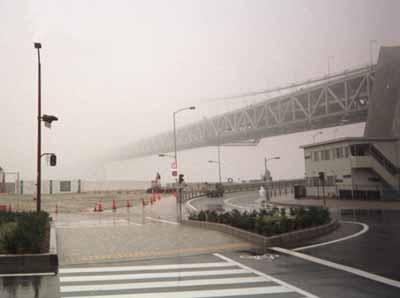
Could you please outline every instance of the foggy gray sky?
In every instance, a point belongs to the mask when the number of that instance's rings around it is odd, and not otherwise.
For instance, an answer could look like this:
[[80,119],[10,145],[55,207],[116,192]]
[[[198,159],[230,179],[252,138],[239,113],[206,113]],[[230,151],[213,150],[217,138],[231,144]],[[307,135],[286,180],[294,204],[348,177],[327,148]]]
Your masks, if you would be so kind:
[[[233,101],[214,101],[209,98],[263,89],[326,74],[329,55],[335,57],[331,65],[333,71],[340,71],[369,63],[369,40],[377,40],[377,45],[400,45],[399,0],[339,0],[257,1],[253,0],[229,1],[184,0],[180,1],[102,1],[0,0],[0,166],[9,171],[20,171],[24,179],[33,179],[35,175],[37,92],[37,64],[33,41],[42,41],[43,93],[43,112],[57,115],[60,119],[51,130],[43,129],[43,152],[57,152],[59,164],[55,169],[44,166],[44,178],[83,178],[104,176],[108,179],[150,179],[158,169],[164,177],[169,175],[169,160],[152,157],[109,164],[102,170],[87,170],[87,165],[110,150],[142,138],[171,128],[171,113],[182,106],[195,104],[198,110],[179,115],[179,126],[250,102],[252,99],[237,99]],[[301,177],[304,172],[302,152],[297,146],[312,141],[311,132],[292,136],[264,139],[257,148],[223,148],[223,177],[238,177],[245,179],[256,177],[263,171],[263,155],[280,155],[282,159],[270,165],[275,178],[288,178]],[[217,157],[215,148],[203,148],[184,152],[180,155],[182,168],[189,180],[217,179],[217,170],[206,161]],[[337,136],[363,134],[363,124],[339,128]],[[333,137],[333,128],[320,135],[321,140]],[[378,49],[374,46],[373,51],[376,59]]]

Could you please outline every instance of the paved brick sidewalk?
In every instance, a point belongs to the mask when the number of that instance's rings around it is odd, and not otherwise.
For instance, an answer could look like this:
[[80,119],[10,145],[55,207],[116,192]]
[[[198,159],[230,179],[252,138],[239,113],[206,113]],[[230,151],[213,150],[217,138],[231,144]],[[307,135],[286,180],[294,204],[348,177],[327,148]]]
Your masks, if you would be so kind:
[[110,260],[133,259],[140,259],[154,257],[174,256],[248,249],[254,246],[235,237],[220,232],[176,224],[176,206],[174,201],[166,201],[156,204],[152,207],[147,206],[144,214],[141,207],[134,207],[129,210],[122,210],[115,212],[76,214],[60,214],[56,217],[57,235],[60,263],[64,265],[69,264],[90,263]]

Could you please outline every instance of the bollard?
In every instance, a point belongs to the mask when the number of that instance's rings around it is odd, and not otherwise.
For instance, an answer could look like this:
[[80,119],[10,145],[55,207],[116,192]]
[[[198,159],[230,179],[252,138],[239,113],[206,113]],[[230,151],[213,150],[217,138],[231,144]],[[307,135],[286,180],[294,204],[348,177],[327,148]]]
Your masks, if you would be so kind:
[[112,207],[113,211],[116,211],[117,208],[115,199],[113,199],[112,203]]
[[103,205],[101,200],[100,199],[98,207],[98,211],[101,212],[103,211]]

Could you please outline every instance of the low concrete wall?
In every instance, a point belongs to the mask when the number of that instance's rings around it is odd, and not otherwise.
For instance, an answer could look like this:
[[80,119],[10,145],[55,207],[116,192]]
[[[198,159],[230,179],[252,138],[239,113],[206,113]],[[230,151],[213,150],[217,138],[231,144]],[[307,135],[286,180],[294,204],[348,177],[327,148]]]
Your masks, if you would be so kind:
[[50,236],[49,253],[37,254],[9,255],[0,255],[0,274],[43,273],[52,273],[56,274],[58,271],[58,260],[57,249],[56,232],[55,227],[51,224],[50,232]]
[[215,230],[229,234],[255,244],[261,249],[263,253],[270,247],[276,246],[283,247],[291,247],[301,245],[305,242],[317,237],[327,234],[338,228],[340,224],[337,220],[333,220],[329,223],[324,225],[296,231],[275,236],[267,237],[223,224],[208,222],[189,220],[185,220],[181,223],[196,227],[197,227]]

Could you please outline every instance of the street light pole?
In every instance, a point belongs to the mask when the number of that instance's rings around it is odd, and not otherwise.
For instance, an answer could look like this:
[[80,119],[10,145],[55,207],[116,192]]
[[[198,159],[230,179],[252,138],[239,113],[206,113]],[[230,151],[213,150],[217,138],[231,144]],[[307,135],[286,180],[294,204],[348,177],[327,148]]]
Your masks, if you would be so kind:
[[218,162],[219,178],[219,182],[220,184],[222,180],[221,177],[221,167],[220,152],[220,144],[219,133],[218,135],[218,147],[217,145],[218,151]]
[[[173,121],[174,141],[174,156],[175,164],[177,171],[177,175],[178,175],[180,171],[179,172],[177,153],[177,147],[176,128],[176,114],[182,111],[187,110],[194,110],[196,106],[192,106],[184,108],[183,108],[173,112]],[[179,212],[178,217],[178,222],[181,222],[182,218],[182,200],[181,189],[178,185],[178,182],[177,184],[177,192],[176,190],[177,198],[177,208]]]
[[34,47],[37,49],[38,59],[38,114],[37,118],[38,122],[38,133],[37,138],[38,136],[37,145],[37,168],[36,201],[36,211],[39,212],[41,211],[41,69],[40,52],[41,44],[39,43],[34,43]]

